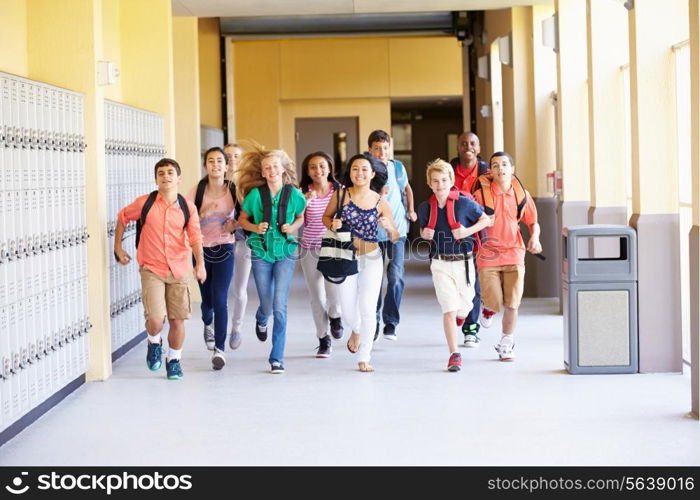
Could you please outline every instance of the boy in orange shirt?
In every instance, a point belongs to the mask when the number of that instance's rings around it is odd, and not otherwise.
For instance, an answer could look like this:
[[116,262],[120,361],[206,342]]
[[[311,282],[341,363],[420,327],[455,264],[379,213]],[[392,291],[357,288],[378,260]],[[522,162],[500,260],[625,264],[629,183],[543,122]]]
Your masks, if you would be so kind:
[[[484,305],[480,321],[482,326],[486,328],[490,327],[495,314],[504,306],[503,333],[500,341],[495,347],[501,361],[512,361],[515,356],[513,352],[514,344],[513,336],[517,320],[518,310],[523,292],[525,268],[524,259],[526,250],[534,254],[541,253],[542,247],[539,239],[540,229],[537,219],[537,211],[531,196],[514,176],[515,167],[511,156],[504,152],[495,152],[490,159],[490,183],[482,182],[482,188],[473,193],[477,202],[484,207],[486,213],[494,218],[493,225],[485,229],[486,235],[477,258],[478,273],[481,286],[481,298]],[[519,220],[527,225],[531,235],[526,248],[520,231]]]
[[[170,326],[168,337],[169,351],[166,360],[167,379],[177,380],[183,377],[180,361],[185,332],[184,320],[190,318],[191,308],[188,286],[185,276],[191,269],[189,253],[185,240],[186,233],[196,262],[194,270],[195,278],[200,282],[206,281],[202,242],[198,213],[194,204],[178,194],[178,186],[181,180],[181,168],[175,160],[164,158],[155,163],[154,172],[158,190],[146,215],[140,236],[137,240],[137,260],[139,264],[142,288],[142,296],[148,336],[147,367],[154,372],[162,366],[162,341],[160,333],[167,315]],[[114,253],[120,264],[127,265],[132,259],[122,248],[121,243],[124,231],[129,222],[141,220],[144,206],[153,193],[142,196],[119,211],[115,234]],[[189,213],[189,219],[186,224],[185,208]]]

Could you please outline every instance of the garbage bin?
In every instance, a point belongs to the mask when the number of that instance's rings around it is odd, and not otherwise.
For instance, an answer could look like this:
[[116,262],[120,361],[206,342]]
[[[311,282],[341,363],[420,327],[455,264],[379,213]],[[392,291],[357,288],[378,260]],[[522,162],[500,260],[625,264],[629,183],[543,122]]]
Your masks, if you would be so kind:
[[562,277],[562,292],[564,323],[564,363],[570,374],[617,374],[638,372],[637,275],[637,250],[635,230],[629,226],[613,225],[587,225],[563,228]]

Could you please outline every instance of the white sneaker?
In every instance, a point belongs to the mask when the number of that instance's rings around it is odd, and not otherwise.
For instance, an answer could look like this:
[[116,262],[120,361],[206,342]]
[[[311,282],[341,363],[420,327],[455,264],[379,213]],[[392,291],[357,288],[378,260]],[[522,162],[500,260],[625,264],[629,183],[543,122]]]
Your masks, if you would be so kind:
[[493,322],[493,318],[496,314],[496,312],[486,308],[482,306],[479,322],[483,328],[490,328]]
[[241,344],[242,340],[242,337],[239,331],[231,331],[230,337],[229,340],[229,347],[233,350],[235,350],[239,348]]
[[467,333],[469,334],[465,334],[464,346],[468,348],[478,348],[479,346],[479,338],[477,334],[473,333]]
[[211,325],[204,325],[204,330],[203,335],[205,344],[208,350],[213,351],[215,350],[215,334],[213,326]]
[[498,354],[501,361],[513,361],[515,357],[514,350],[514,344],[512,336],[508,335],[509,336],[504,335],[501,339],[500,343],[495,346],[494,345],[495,349]]
[[212,360],[212,366],[214,370],[221,370],[225,366],[226,362],[224,354],[221,350],[217,349],[216,348]]

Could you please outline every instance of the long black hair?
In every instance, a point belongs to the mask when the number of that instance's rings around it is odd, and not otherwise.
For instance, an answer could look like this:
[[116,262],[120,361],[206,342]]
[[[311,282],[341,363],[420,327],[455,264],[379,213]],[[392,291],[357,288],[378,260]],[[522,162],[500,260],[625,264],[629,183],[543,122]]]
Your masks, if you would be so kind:
[[351,187],[353,184],[350,178],[350,172],[353,162],[359,159],[364,159],[370,162],[371,167],[375,174],[370,183],[370,189],[380,194],[388,179],[388,174],[387,167],[379,160],[367,153],[363,153],[352,156],[347,162],[343,178],[343,182],[346,187]]
[[326,153],[321,151],[317,151],[306,156],[302,162],[300,186],[303,193],[307,193],[309,189],[309,185],[314,184],[308,172],[308,165],[311,159],[315,157],[320,157],[327,161],[329,168],[329,173],[326,179],[337,189],[338,184],[334,176],[334,166],[333,159]]

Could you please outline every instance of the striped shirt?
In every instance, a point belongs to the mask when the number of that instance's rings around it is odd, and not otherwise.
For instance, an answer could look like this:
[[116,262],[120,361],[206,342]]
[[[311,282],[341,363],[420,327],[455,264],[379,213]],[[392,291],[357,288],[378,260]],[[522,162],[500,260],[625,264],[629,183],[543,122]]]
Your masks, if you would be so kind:
[[302,236],[300,240],[301,247],[307,249],[316,249],[320,248],[322,238],[327,228],[323,225],[322,218],[334,192],[332,184],[328,193],[323,197],[314,196],[308,199],[306,209],[304,213],[304,223]]

